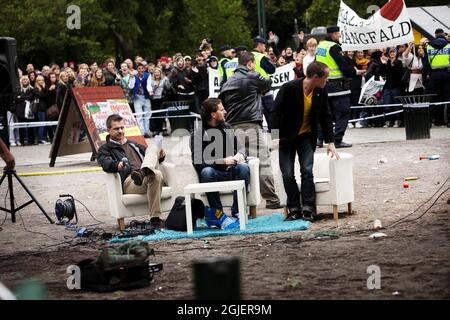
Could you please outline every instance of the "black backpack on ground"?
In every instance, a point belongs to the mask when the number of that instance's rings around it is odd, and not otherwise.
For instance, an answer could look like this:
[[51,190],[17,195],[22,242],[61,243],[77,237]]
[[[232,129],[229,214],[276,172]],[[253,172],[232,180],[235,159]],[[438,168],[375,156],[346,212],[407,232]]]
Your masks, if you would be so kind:
[[[186,217],[185,198],[184,196],[180,196],[175,199],[175,202],[166,220],[165,225],[167,229],[178,231],[187,231]],[[192,222],[195,229],[196,224],[196,220],[204,218],[204,214],[205,206],[201,200],[197,199],[191,199],[192,215]]]
[[103,248],[97,259],[87,259],[80,261],[77,265],[79,266],[81,274],[81,290],[100,292],[111,292],[119,290],[128,290],[146,287],[150,285],[153,275],[149,268],[149,255],[153,255],[153,249],[150,248],[147,242],[139,241],[130,241],[118,247],[109,247]]

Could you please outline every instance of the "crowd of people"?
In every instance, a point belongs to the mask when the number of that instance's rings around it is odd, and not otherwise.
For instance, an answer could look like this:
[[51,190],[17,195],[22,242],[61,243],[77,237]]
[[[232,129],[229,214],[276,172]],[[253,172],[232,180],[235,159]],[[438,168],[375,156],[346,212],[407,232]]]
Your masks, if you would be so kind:
[[[150,112],[161,109],[165,100],[188,101],[191,111],[200,115],[201,125],[191,131],[192,162],[202,183],[235,180],[249,181],[249,168],[245,165],[246,157],[257,157],[260,162],[259,176],[261,192],[268,209],[281,209],[281,201],[275,190],[270,149],[263,129],[263,115],[267,121],[269,130],[278,130],[280,165],[287,197],[288,221],[302,219],[315,220],[315,195],[312,170],[314,151],[326,143],[327,153],[339,159],[337,149],[352,147],[343,141],[350,117],[350,105],[359,105],[359,98],[364,82],[373,78],[386,80],[382,92],[384,104],[394,104],[396,97],[406,94],[436,93],[436,100],[449,101],[450,43],[442,30],[436,30],[436,38],[430,41],[424,38],[417,47],[412,43],[386,49],[351,52],[343,52],[339,42],[340,37],[339,26],[329,26],[325,39],[307,38],[299,32],[296,50],[289,47],[279,52],[277,35],[270,31],[267,40],[259,36],[254,38],[252,47],[223,45],[219,50],[221,58],[215,53],[210,39],[204,39],[193,58],[177,53],[172,57],[162,56],[154,63],[145,61],[141,56],[123,61],[118,69],[116,60],[108,59],[100,66],[95,62],[88,64],[67,63],[61,69],[55,62],[37,72],[32,64],[28,64],[20,79],[21,91],[16,97],[10,113],[11,120],[16,116],[18,122],[56,120],[60,109],[70,87],[120,86],[128,100],[146,137],[164,132],[162,119],[149,117]],[[157,165],[164,160],[165,152],[156,150],[154,146],[146,149],[125,137],[123,118],[112,114],[107,121],[108,135],[106,144],[102,145],[98,160],[106,172],[120,172],[128,193],[147,193],[152,224],[156,227],[162,227],[159,192],[162,185],[162,177]],[[10,140],[11,145],[49,143],[54,136],[54,126],[19,129],[18,140]],[[270,75],[275,73],[276,67],[292,64],[296,79],[283,84],[275,98],[271,90],[272,82]],[[377,118],[371,121],[359,121],[355,126],[402,126],[402,120],[399,116],[395,118]],[[219,98],[209,98],[209,68],[218,70],[220,89]],[[443,105],[434,107],[432,120],[435,126],[446,124]],[[302,180],[302,191],[298,190],[294,175],[295,154],[298,154]],[[223,136],[223,149],[209,154],[213,136]],[[222,207],[218,193],[207,193],[209,203],[221,212]],[[231,215],[239,218],[235,195]],[[353,116],[366,116],[378,109],[367,109]],[[131,159],[125,163],[124,158]]]
[[[382,99],[379,100],[379,104],[397,104],[401,102],[395,99],[397,96],[410,95],[437,94],[433,101],[450,101],[448,79],[442,77],[440,82],[431,78],[432,68],[427,58],[427,47],[430,43],[438,50],[446,47],[450,42],[450,35],[438,28],[435,33],[435,39],[430,40],[426,38],[421,39],[419,44],[409,43],[379,50],[370,50],[348,51],[344,52],[347,63],[358,70],[364,70],[365,72],[355,77],[349,78],[351,90],[351,106],[361,105],[359,101],[361,90],[365,83],[373,77],[378,81],[381,79],[385,80]],[[319,39],[310,36],[307,41],[304,32],[298,32],[298,41],[299,45],[294,52],[290,46],[280,51],[277,46],[280,39],[270,31],[268,53],[272,62],[278,66],[282,66],[293,61],[295,65],[294,71],[298,77],[304,77],[306,69],[311,62],[315,60]],[[402,113],[386,118],[382,117],[371,120],[364,120],[348,124],[349,128],[374,127],[398,127],[404,125]],[[436,126],[450,125],[450,114],[444,115],[444,106],[434,107],[430,121]],[[365,110],[353,109],[351,115],[353,119],[363,118],[376,115],[393,109],[378,110],[369,108]]]
[[[200,114],[202,102],[209,96],[208,77],[208,68],[218,69],[222,85],[237,67],[238,52],[249,50],[244,46],[233,48],[227,45],[222,46],[219,50],[221,57],[213,50],[213,41],[205,38],[193,57],[177,53],[171,57],[163,55],[154,62],[145,61],[143,57],[137,55],[133,61],[128,58],[119,64],[112,58],[101,64],[95,61],[88,63],[65,62],[62,66],[52,62],[38,70],[31,63],[27,65],[25,70],[19,70],[21,91],[15,98],[8,117],[9,124],[16,122],[56,121],[67,91],[71,87],[121,86],[133,111],[137,113],[137,119],[146,138],[164,132],[165,122],[160,118],[150,119],[149,111],[161,110],[163,101],[189,101],[193,112]],[[432,70],[426,52],[429,43],[438,49],[445,48],[449,43],[449,35],[438,29],[434,40],[422,39],[418,46],[411,43],[381,50],[365,50],[344,52],[346,63],[359,72],[354,76],[348,78],[351,92],[351,106],[359,105],[359,99],[364,83],[374,76],[377,81],[382,77],[385,81],[382,104],[397,104],[396,96],[430,93],[437,94],[436,101],[449,101],[448,81],[440,81],[431,79]],[[307,67],[315,60],[320,39],[306,36],[299,31],[296,48],[289,47],[279,50],[279,37],[270,31],[267,42],[263,53],[276,68],[292,63],[296,78],[305,77]],[[10,130],[10,144],[13,146],[51,143],[56,126],[41,126],[36,128],[25,128]],[[402,113],[391,116],[349,123],[347,127],[398,127],[403,125]],[[444,105],[434,107],[431,122],[436,126],[449,125],[448,115],[444,115]],[[352,109],[351,119],[367,117],[385,112],[382,108],[368,108],[366,109]]]
[[[200,105],[208,96],[208,68],[218,69],[218,59],[214,54],[210,43],[204,40],[200,48],[194,57],[176,53],[173,57],[161,56],[156,63],[148,62],[138,55],[134,60],[128,59],[119,64],[113,59],[106,60],[103,64],[93,61],[88,64],[84,63],[66,62],[61,66],[56,63],[51,63],[38,70],[30,62],[23,71],[19,69],[21,91],[16,95],[8,113],[8,123],[26,123],[58,120],[59,113],[54,110],[60,111],[67,91],[71,87],[87,87],[120,86],[133,111],[137,113],[137,119],[146,138],[163,132],[165,122],[161,119],[152,119],[144,113],[161,109],[163,101],[190,101],[194,112],[200,113]],[[37,126],[10,130],[10,145],[14,146],[44,144],[52,143],[56,126]]]

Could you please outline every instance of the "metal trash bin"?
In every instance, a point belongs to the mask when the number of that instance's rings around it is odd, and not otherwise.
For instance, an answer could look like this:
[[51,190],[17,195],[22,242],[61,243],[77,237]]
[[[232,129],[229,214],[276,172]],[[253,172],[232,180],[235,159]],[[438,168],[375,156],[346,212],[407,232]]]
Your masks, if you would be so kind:
[[188,134],[191,127],[190,106],[189,101],[172,101],[170,102],[163,102],[163,108],[168,109],[167,114],[169,118],[171,133],[173,134],[175,130],[180,129],[184,129]]
[[404,119],[406,135],[406,140],[426,139],[430,139],[430,101],[434,95],[411,95],[407,96],[401,96],[397,97],[403,105],[404,111]]

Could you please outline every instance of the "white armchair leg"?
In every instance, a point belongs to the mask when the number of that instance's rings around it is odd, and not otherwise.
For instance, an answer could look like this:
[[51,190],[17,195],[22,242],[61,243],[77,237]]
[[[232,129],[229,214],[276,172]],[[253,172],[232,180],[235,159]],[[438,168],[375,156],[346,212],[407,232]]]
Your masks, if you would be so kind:
[[125,222],[124,218],[121,218],[117,219],[117,220],[120,232],[121,230],[122,232],[125,228]]
[[255,219],[257,215],[256,208],[256,206],[250,206],[250,217],[251,219]]
[[338,207],[337,205],[333,205],[333,216],[334,220],[336,220],[337,221],[339,217],[338,216]]

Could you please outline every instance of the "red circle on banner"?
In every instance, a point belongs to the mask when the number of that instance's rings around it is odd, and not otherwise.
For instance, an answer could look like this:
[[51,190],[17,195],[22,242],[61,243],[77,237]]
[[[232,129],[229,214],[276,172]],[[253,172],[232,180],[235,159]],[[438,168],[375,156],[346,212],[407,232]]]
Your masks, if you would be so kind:
[[381,16],[388,20],[395,21],[400,15],[403,9],[403,0],[391,0],[391,1],[382,7],[380,11]]

